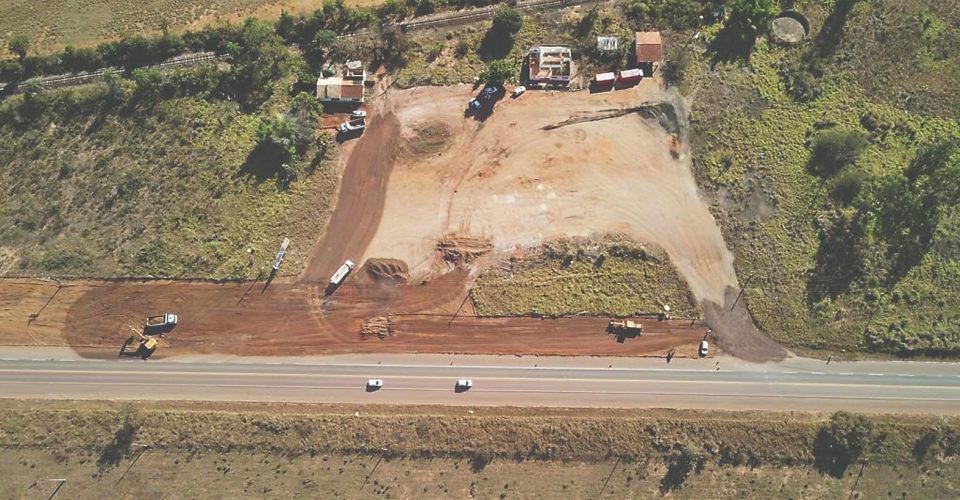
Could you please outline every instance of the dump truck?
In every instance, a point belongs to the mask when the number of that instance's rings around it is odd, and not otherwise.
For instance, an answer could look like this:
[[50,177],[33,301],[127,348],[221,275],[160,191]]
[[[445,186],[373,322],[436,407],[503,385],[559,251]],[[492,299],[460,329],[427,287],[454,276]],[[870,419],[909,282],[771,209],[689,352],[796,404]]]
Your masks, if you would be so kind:
[[351,260],[346,260],[344,264],[340,266],[330,279],[330,284],[334,286],[339,286],[347,275],[356,266]]
[[620,333],[629,336],[636,336],[642,334],[642,324],[631,320],[611,319],[608,324],[608,331]]
[[144,325],[145,329],[158,328],[171,328],[177,324],[178,316],[172,312],[148,317]]

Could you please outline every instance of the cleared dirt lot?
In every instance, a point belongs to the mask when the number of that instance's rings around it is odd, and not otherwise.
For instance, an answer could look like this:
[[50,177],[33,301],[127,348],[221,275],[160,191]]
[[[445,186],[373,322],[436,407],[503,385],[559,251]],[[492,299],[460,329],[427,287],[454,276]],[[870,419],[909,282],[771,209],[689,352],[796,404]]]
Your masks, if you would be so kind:
[[405,138],[416,140],[415,127],[424,123],[443,123],[453,131],[449,146],[434,156],[403,154],[394,166],[381,224],[364,257],[389,257],[407,261],[415,277],[435,273],[434,246],[445,233],[459,233],[491,239],[497,250],[506,253],[517,247],[530,247],[564,235],[585,236],[608,232],[623,233],[664,248],[699,299],[722,303],[727,286],[738,286],[730,255],[714,220],[698,196],[687,158],[670,154],[668,131],[631,109],[646,103],[652,104],[676,99],[652,84],[605,94],[530,92],[517,99],[506,98],[497,103],[494,113],[484,121],[464,118],[463,109],[473,92],[470,87],[420,88],[391,94],[388,106],[399,118]]
[[[130,329],[147,315],[176,310],[182,320],[159,355],[195,352],[276,355],[364,352],[428,352],[584,355],[664,355],[673,347],[679,355],[693,355],[705,327],[695,320],[646,321],[646,335],[620,342],[604,331],[606,318],[567,318],[548,320],[522,318],[478,319],[467,300],[471,273],[489,262],[555,237],[618,233],[663,248],[702,305],[721,348],[745,358],[759,360],[783,357],[786,352],[758,332],[744,309],[730,311],[738,285],[730,254],[711,215],[698,196],[685,153],[683,106],[651,81],[634,88],[600,95],[583,92],[530,92],[519,99],[502,99],[486,120],[464,114],[465,104],[473,92],[468,86],[390,91],[375,104],[379,110],[366,134],[349,146],[337,207],[309,265],[300,278],[247,283],[177,282],[74,282],[63,288],[55,283],[18,280],[0,281],[0,304],[9,304],[0,317],[0,342],[33,345],[71,345],[90,356],[115,356]],[[347,258],[359,266],[337,291],[327,287],[327,278]],[[381,317],[391,320],[383,338],[359,333]],[[374,266],[360,267],[370,258],[380,259]]]

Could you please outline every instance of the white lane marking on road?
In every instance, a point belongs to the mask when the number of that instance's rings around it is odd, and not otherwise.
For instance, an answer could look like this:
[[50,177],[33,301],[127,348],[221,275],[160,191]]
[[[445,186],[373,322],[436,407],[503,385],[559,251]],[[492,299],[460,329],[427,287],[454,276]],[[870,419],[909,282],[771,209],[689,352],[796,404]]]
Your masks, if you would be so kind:
[[[771,396],[762,394],[705,392],[701,393],[678,393],[655,391],[608,391],[586,390],[543,390],[515,389],[493,390],[473,389],[468,393],[511,393],[544,394],[578,394],[601,395],[640,395],[663,396],[693,396],[701,398],[710,397],[714,398],[727,397],[760,398],[770,398]],[[238,384],[218,384],[214,385],[198,384],[181,384],[151,383],[151,387],[181,387],[188,386],[222,388],[261,389],[301,389],[324,390],[350,390],[363,391],[364,389],[355,385],[345,386],[291,386],[277,385],[265,386]],[[930,398],[885,396],[852,396],[798,395],[776,395],[781,399],[865,400],[888,401],[915,401],[960,402],[959,398]],[[377,391],[440,392],[454,392],[449,388],[411,388],[394,386]],[[135,382],[104,382],[97,385],[118,386],[138,386],[142,384]],[[86,382],[55,382],[62,385],[82,385]],[[46,382],[14,382],[20,384],[33,384]]]

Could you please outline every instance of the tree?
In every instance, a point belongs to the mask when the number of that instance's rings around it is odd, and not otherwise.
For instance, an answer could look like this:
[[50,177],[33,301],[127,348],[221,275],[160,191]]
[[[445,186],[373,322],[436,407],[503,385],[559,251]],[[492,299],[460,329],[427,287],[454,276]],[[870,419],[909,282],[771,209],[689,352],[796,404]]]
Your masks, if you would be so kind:
[[769,23],[778,12],[778,4],[773,0],[733,0],[731,7],[731,14],[728,23],[730,23],[746,35],[754,38],[758,35],[764,33],[769,28]]
[[838,478],[842,477],[848,467],[858,459],[864,457],[878,446],[878,439],[875,435],[874,424],[870,419],[862,415],[853,415],[844,411],[839,411],[832,416],[830,420],[822,424],[814,440],[814,461],[818,470]]
[[323,106],[320,102],[312,93],[300,92],[292,101],[288,114],[288,118],[295,127],[296,137],[296,146],[298,153],[302,154],[315,136],[316,130],[319,125],[323,110]]
[[508,54],[514,43],[514,37],[522,27],[523,19],[519,10],[505,6],[496,11],[491,28],[487,32],[481,42],[479,49],[479,53],[484,60],[488,60],[501,58]]
[[852,130],[836,129],[830,129],[817,135],[813,141],[812,156],[808,169],[812,174],[825,178],[830,177],[844,168],[856,162],[866,145],[866,140],[861,133]]
[[490,63],[485,73],[486,80],[492,84],[501,85],[512,78],[515,72],[514,66],[512,62],[506,59],[497,59]]
[[720,60],[747,59],[755,43],[757,36],[763,33],[768,29],[770,20],[776,15],[778,8],[777,2],[773,0],[734,0],[730,5],[731,13],[723,28],[710,43],[710,50],[714,53],[714,57]]
[[24,69],[22,65],[18,61],[12,60],[0,60],[0,81],[15,84],[19,82],[23,77]]
[[40,81],[32,78],[25,83],[23,106],[21,108],[23,115],[28,118],[36,118],[45,111],[48,104],[48,97],[46,89]]
[[290,41],[295,33],[296,18],[284,9],[281,12],[276,24],[276,30],[277,34],[286,40]]
[[30,39],[25,35],[15,35],[8,41],[8,49],[19,57],[20,62],[23,63],[30,46]]
[[523,22],[523,18],[520,11],[511,7],[506,6],[497,10],[494,16],[491,31],[499,35],[508,36],[512,37],[518,33],[522,26]]

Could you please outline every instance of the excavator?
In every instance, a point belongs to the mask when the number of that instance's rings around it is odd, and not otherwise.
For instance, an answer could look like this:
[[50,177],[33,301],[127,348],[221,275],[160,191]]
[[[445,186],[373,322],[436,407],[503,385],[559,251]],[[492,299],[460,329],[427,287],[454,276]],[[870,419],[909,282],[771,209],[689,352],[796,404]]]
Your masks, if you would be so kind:
[[[143,334],[142,330],[132,325],[128,326],[134,334],[126,340],[121,350],[120,355],[122,357],[126,355],[139,357],[146,361],[157,349],[161,345],[156,336],[148,336]],[[131,353],[126,352],[127,347],[136,341],[139,342],[137,350]]]

